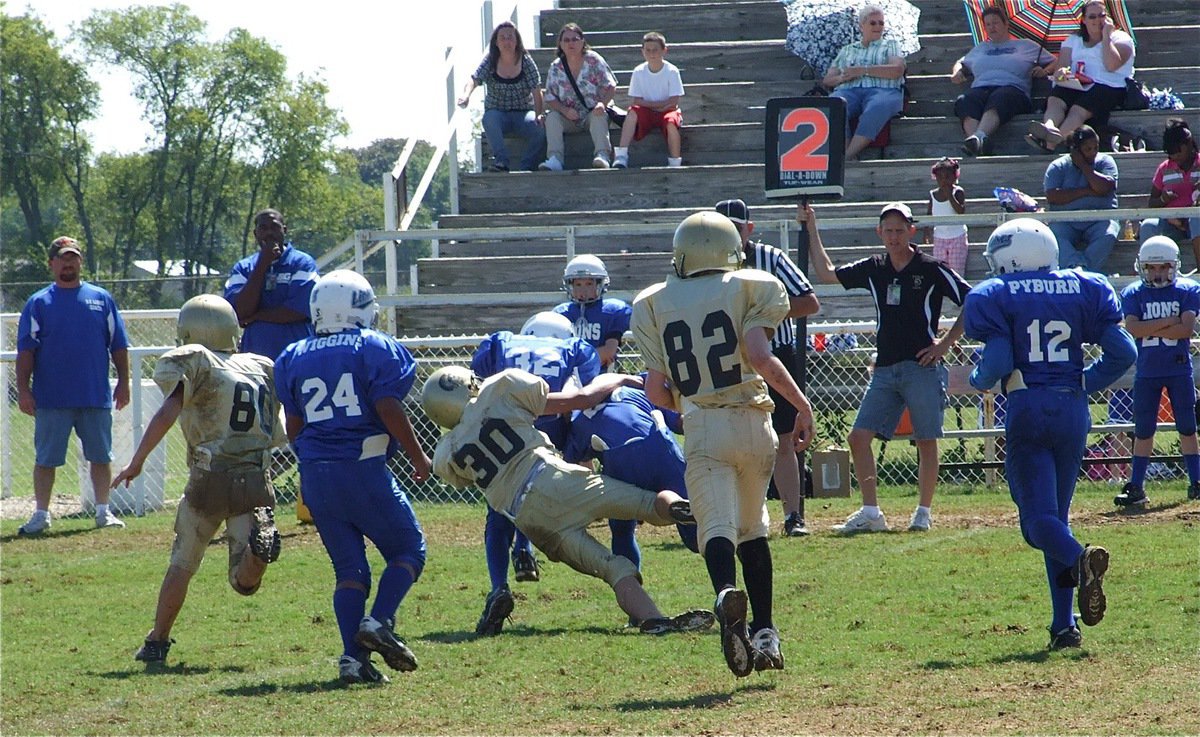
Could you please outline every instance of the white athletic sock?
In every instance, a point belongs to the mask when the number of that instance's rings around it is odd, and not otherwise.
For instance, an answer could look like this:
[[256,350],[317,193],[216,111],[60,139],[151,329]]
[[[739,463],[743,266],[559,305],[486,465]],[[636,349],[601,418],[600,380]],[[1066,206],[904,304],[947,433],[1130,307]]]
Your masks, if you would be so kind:
[[96,504],[95,511],[95,516],[99,518],[100,517],[106,517],[108,510],[108,504]]
[[873,506],[863,505],[862,509],[869,518],[874,519],[878,518],[883,514],[878,506]]

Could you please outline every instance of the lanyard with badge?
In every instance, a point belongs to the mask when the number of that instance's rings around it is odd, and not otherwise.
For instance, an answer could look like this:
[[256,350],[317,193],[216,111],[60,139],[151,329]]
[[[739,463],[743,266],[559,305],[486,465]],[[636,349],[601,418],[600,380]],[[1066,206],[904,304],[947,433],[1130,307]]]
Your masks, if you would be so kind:
[[901,286],[898,279],[894,279],[888,286],[886,292],[886,304],[889,306],[899,306],[901,299]]

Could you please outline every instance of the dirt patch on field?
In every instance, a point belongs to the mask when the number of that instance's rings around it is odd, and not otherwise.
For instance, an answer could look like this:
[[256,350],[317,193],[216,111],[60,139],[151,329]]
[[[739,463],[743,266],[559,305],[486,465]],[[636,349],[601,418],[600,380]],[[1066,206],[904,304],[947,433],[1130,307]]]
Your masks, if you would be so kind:
[[[35,499],[31,496],[5,498],[0,501],[0,519],[9,520],[17,519],[26,520],[30,518],[35,508]],[[52,494],[49,510],[54,519],[73,516],[82,516],[90,511],[85,509],[79,497],[65,494]]]

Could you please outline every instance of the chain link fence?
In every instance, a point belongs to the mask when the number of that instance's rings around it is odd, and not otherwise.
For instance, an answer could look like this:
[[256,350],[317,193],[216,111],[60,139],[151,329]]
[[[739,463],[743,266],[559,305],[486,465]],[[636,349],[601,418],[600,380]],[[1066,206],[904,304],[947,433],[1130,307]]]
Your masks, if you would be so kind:
[[[806,350],[807,393],[815,409],[817,437],[814,449],[844,445],[867,382],[875,346],[874,324],[860,323],[809,324]],[[966,382],[977,347],[962,342],[947,357],[950,378],[945,423],[946,437],[940,445],[940,484],[1003,485],[1003,399],[973,391]],[[175,343],[176,310],[125,311],[124,315],[131,344],[131,369],[135,379],[130,406],[114,415],[114,470],[128,461],[145,425],[161,402],[161,394],[152,380],[157,357]],[[6,387],[5,400],[0,406],[0,477],[4,497],[32,495],[33,419],[21,413],[16,404],[15,361],[16,315],[0,315],[0,383]],[[1093,437],[1082,473],[1093,480],[1123,481],[1128,472],[1121,460],[1130,455],[1131,392],[1125,387],[1092,396]],[[112,502],[120,512],[140,514],[179,499],[187,478],[186,443],[175,426],[149,461],[141,478],[130,489],[114,492]],[[418,360],[418,377],[406,405],[419,439],[431,455],[441,430],[422,414],[418,392],[428,374],[446,365],[467,364],[482,336],[401,339]],[[880,480],[887,485],[916,485],[918,457],[903,420],[895,438],[876,445]],[[391,466],[415,503],[478,502],[483,498],[477,489],[458,490],[436,481],[412,482],[408,460],[400,453]],[[1151,472],[1153,478],[1179,478],[1184,475],[1174,425],[1160,424]],[[71,493],[77,489],[87,508],[91,493],[86,466],[76,441],[69,449],[67,463],[58,473],[56,493]],[[300,486],[294,457],[285,450],[277,453],[271,470],[280,502],[295,501]],[[635,342],[629,341],[619,357],[619,370],[632,373],[644,370]],[[1164,404],[1159,423],[1171,423],[1170,409]],[[380,329],[390,330],[384,309]]]

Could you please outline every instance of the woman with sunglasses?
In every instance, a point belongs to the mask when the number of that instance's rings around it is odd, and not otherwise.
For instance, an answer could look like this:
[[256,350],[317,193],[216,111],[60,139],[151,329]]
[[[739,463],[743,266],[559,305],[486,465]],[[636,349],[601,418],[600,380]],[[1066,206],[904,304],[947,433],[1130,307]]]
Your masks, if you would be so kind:
[[[1091,0],[1083,6],[1080,30],[1063,41],[1057,64],[1058,72],[1054,77],[1055,86],[1048,97],[1044,120],[1031,122],[1026,140],[1035,147],[1050,152],[1070,137],[1073,132],[1086,122],[1094,128],[1105,126],[1112,110],[1125,100],[1126,79],[1133,76],[1135,52],[1132,38],[1125,31],[1118,30],[1106,11],[1106,3],[1102,0]],[[1071,78],[1079,83],[1079,89],[1058,84]]]
[[538,167],[543,170],[562,171],[565,158],[564,132],[589,132],[593,143],[593,168],[608,169],[611,164],[611,143],[609,135],[609,121],[606,109],[616,93],[616,80],[609,66],[602,56],[589,48],[580,25],[568,22],[559,32],[556,58],[551,63],[547,74],[545,95],[546,113],[547,160]]
[[[840,98],[846,101],[847,137],[846,160],[852,160],[874,140],[891,118],[900,113],[903,107],[903,89],[906,66],[905,60],[896,41],[882,38],[885,24],[884,11],[880,6],[868,4],[860,10],[858,17],[862,39],[842,47],[822,81],[823,86],[834,89],[830,96]],[[848,123],[858,117],[857,125],[852,136]]]

